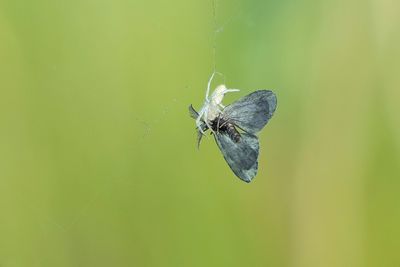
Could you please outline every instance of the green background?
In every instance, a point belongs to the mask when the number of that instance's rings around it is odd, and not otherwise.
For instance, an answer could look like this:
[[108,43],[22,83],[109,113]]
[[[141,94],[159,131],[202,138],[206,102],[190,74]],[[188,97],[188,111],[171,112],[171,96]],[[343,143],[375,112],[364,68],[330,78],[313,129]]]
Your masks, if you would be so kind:
[[[259,266],[327,267],[400,266],[400,2],[391,0],[330,0],[238,1],[218,0],[214,18],[212,1],[44,0],[2,0],[0,4],[0,267],[29,266]],[[225,97],[225,104],[257,89],[273,89],[278,98],[278,107],[274,117],[260,134],[261,149],[258,176],[251,184],[243,183],[232,174],[211,137],[205,139],[200,150],[196,149],[194,121],[188,117],[187,105],[200,108],[214,61],[218,71],[223,73],[228,87],[242,90]],[[213,86],[224,81],[219,76]],[[212,56],[216,44],[216,61]]]

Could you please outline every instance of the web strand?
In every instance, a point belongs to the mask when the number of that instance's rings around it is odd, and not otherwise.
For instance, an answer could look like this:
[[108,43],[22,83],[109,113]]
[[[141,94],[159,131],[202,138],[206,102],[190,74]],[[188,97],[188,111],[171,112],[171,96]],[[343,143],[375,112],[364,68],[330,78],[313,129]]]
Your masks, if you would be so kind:
[[213,22],[214,26],[213,37],[213,73],[216,73],[216,47],[218,30],[217,15],[217,0],[212,0],[213,8]]

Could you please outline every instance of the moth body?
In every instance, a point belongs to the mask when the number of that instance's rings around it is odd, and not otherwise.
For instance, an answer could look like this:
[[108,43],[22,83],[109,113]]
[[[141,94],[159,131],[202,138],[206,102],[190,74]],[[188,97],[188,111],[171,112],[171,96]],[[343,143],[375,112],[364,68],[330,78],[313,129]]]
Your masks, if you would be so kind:
[[223,117],[223,113],[221,115],[213,120],[211,124],[212,128],[213,131],[217,133],[225,133],[236,143],[240,142],[241,136],[239,132],[236,128],[234,124],[230,122]]

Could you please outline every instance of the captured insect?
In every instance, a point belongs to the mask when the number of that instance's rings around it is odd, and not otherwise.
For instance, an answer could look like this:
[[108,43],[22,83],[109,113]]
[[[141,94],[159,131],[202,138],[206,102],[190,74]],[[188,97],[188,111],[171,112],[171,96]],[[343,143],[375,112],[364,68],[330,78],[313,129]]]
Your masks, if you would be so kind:
[[210,130],[224,158],[235,175],[245,182],[250,182],[256,176],[258,168],[259,141],[256,135],[267,123],[273,115],[276,108],[277,102],[276,96],[271,90],[258,90],[245,96],[225,107],[222,103],[223,98],[226,93],[240,91],[237,89],[229,89],[224,85],[218,85],[209,98],[210,86],[215,74],[215,71],[209,79],[207,87],[205,100],[203,105],[198,113],[190,104],[189,111],[191,117],[196,120],[197,138],[197,145],[200,146],[201,139],[207,130]]

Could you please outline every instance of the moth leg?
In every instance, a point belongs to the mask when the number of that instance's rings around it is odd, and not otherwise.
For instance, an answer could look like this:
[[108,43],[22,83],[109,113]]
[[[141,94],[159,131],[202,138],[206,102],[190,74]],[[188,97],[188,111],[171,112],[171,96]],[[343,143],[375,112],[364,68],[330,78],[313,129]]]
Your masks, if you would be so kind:
[[219,133],[220,124],[220,120],[221,116],[218,116],[217,127],[217,133]]
[[[219,126],[222,127],[226,125],[228,123],[230,123],[230,120],[225,120],[222,125]],[[218,120],[218,122],[219,122],[219,121]]]

